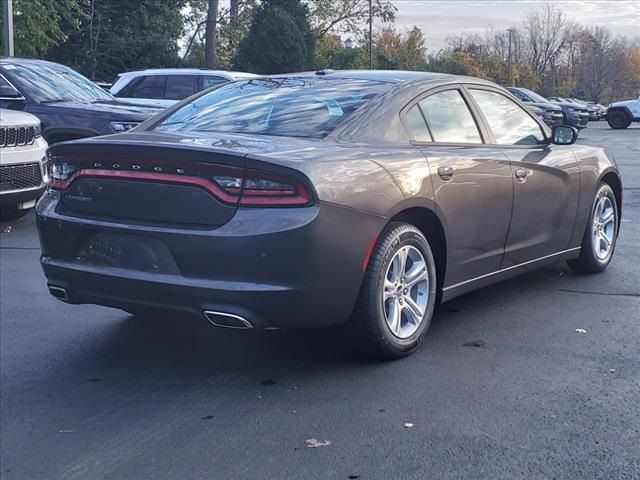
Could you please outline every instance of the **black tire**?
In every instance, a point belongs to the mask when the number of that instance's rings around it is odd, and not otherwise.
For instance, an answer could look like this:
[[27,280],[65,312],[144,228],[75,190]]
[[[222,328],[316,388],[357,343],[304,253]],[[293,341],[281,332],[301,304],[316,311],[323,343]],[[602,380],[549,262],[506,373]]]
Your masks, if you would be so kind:
[[[436,266],[429,243],[419,229],[407,223],[391,222],[382,232],[373,251],[364,277],[356,307],[350,323],[354,339],[360,350],[373,357],[384,359],[395,359],[409,354],[418,347],[430,325],[436,302]],[[398,251],[405,246],[414,247],[422,256],[427,269],[428,287],[428,296],[422,319],[417,328],[409,337],[401,338],[394,334],[387,323],[383,295],[385,280],[391,262]],[[399,317],[402,323],[402,312]]]
[[623,110],[615,110],[608,113],[607,117],[607,121],[610,127],[614,129],[624,129],[628,128],[632,120],[628,114]]
[[0,221],[6,221],[17,220],[25,216],[31,209],[19,209],[8,207],[0,209]]
[[[601,183],[595,196],[589,218],[586,225],[581,247],[580,255],[577,259],[569,260],[567,263],[573,270],[579,273],[597,273],[603,271],[609,264],[614,254],[619,228],[619,210],[614,192],[609,185],[605,183]],[[594,228],[594,219],[597,214],[596,209],[599,203],[603,197],[607,197],[613,206],[614,221],[613,228],[613,237],[611,246],[608,253],[605,258],[599,257],[596,253],[593,240]]]

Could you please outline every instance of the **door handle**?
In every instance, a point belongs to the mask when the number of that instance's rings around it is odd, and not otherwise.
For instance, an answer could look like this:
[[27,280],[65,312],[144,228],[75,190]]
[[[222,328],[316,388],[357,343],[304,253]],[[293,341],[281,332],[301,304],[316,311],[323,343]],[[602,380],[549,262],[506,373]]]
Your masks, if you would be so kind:
[[443,166],[438,168],[438,175],[444,180],[449,180],[453,177],[455,169],[453,167],[449,166]]
[[522,183],[524,183],[531,172],[531,171],[525,168],[517,168],[515,171],[515,176],[518,181]]

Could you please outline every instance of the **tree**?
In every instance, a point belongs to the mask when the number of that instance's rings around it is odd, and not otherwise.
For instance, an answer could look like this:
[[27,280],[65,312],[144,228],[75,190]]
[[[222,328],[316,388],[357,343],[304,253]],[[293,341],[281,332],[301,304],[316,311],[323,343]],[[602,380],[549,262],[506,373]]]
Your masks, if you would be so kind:
[[315,38],[309,24],[307,7],[298,0],[266,0],[256,9],[250,29],[247,35],[241,42],[234,63],[235,68],[260,73],[278,73],[303,70],[310,68],[314,62]]
[[[316,37],[321,38],[330,33],[350,33],[355,35],[362,34],[369,18],[369,0],[309,0],[310,17]],[[384,23],[392,23],[395,19],[395,13],[397,9],[390,1],[382,0],[372,0],[372,16]]]
[[71,66],[94,79],[109,80],[113,79],[117,73],[138,69],[153,67],[178,66],[180,62],[177,43],[183,32],[183,18],[180,12],[187,0],[137,0],[133,2],[126,2],[110,0],[77,0],[80,6],[79,27],[68,35],[67,39],[47,52],[47,58]]
[[525,15],[524,24],[528,39],[530,62],[541,82],[543,82],[545,78],[551,63],[558,57],[564,44],[567,35],[573,26],[565,17],[563,11],[547,4],[543,9],[530,12]]
[[208,9],[206,26],[205,45],[205,67],[213,69],[217,67],[217,57],[216,53],[217,39],[217,26],[218,4],[218,0],[208,0]]
[[[65,41],[70,33],[76,31],[82,18],[82,12],[78,0],[39,0],[35,2],[31,0],[13,0],[14,21],[15,53],[19,56],[41,58],[53,47]],[[1,34],[3,25],[0,21],[0,44],[3,38]]]

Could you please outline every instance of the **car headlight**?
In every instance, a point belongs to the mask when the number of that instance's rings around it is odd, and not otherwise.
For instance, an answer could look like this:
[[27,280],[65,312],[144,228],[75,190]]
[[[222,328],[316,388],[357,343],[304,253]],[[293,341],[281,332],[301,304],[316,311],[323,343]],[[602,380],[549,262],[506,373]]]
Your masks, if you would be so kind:
[[39,124],[34,127],[35,134],[35,138],[41,137],[42,135],[42,129],[40,124]]
[[114,121],[109,123],[111,127],[114,132],[124,132],[132,129],[140,124],[140,122],[122,122]]

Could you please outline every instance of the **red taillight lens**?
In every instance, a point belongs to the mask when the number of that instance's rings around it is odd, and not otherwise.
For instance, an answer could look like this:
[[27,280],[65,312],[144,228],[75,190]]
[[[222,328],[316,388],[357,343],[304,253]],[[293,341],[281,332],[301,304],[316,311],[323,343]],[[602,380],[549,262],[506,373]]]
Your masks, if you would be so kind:
[[310,201],[309,189],[301,182],[295,179],[291,178],[253,170],[249,170],[245,177],[239,203],[241,205],[269,206],[290,205],[308,205]]

